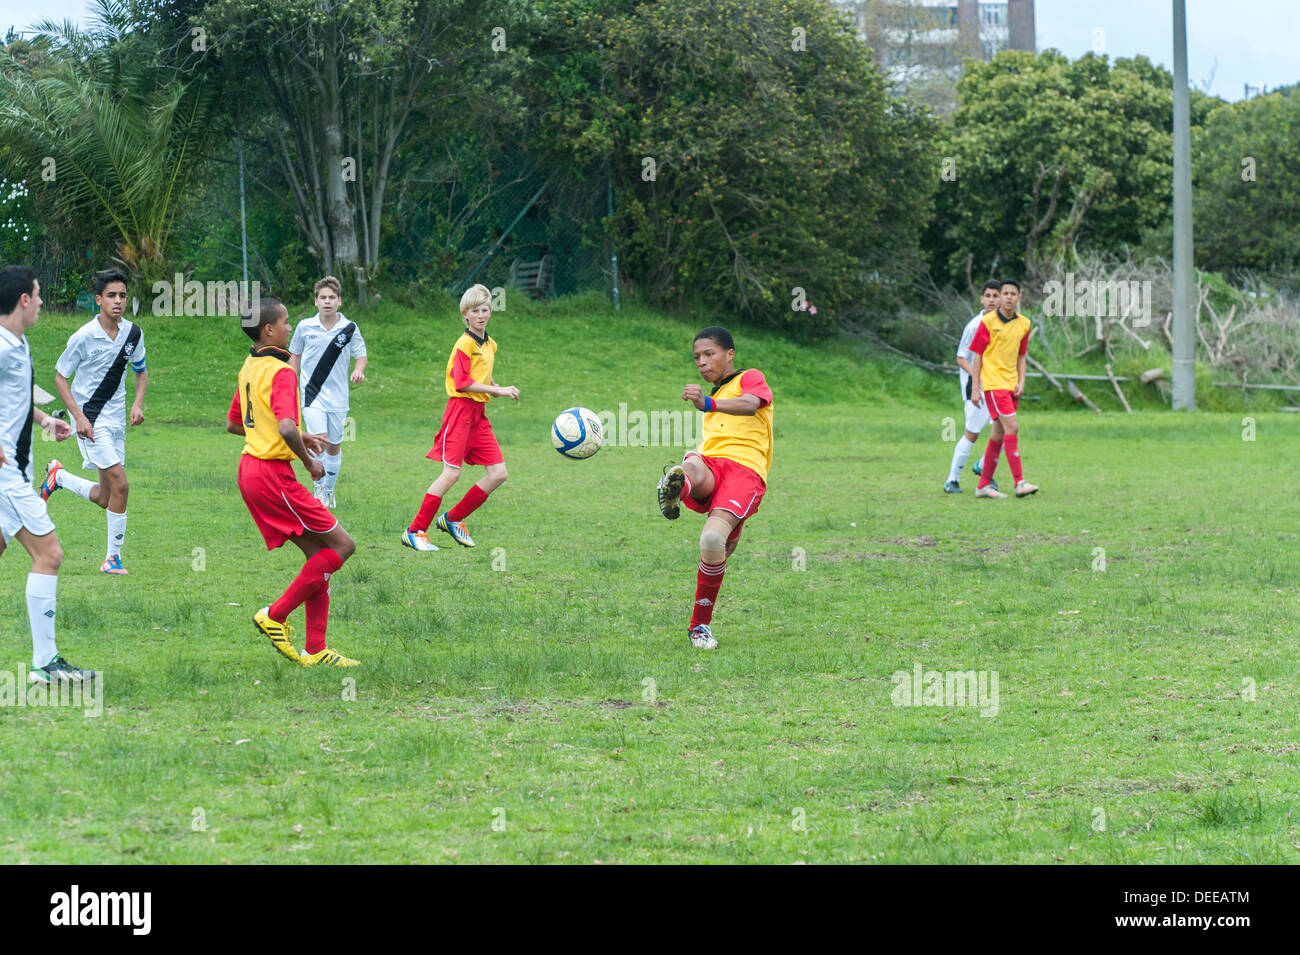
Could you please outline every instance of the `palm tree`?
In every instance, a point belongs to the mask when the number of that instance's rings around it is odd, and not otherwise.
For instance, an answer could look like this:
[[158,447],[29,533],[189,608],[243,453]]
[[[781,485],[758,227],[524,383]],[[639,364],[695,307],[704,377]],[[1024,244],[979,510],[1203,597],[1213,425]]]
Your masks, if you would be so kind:
[[12,147],[0,176],[27,181],[35,200],[53,201],[66,221],[93,222],[95,238],[111,243],[117,258],[132,273],[148,280],[168,273],[168,241],[179,205],[202,162],[214,103],[210,83],[178,68],[148,31],[148,22],[136,0],[99,0],[89,28],[83,30],[69,21],[38,23],[39,36],[20,50],[0,49],[0,139]]

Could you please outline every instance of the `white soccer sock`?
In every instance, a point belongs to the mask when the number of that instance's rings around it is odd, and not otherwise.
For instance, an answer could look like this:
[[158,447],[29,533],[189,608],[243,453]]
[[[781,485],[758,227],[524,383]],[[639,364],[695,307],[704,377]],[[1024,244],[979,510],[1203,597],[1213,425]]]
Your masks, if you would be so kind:
[[341,450],[335,454],[325,453],[322,457],[325,473],[322,483],[323,491],[332,492],[336,484],[341,463]]
[[969,441],[963,434],[955,446],[948,481],[959,481],[959,476],[975,446],[973,442]]
[[125,536],[127,521],[127,514],[123,512],[119,514],[111,511],[107,511],[107,548],[106,559],[115,556],[120,556]]
[[91,491],[95,487],[95,483],[70,472],[67,468],[61,468],[58,473],[56,479],[57,486],[68,489],[87,500],[91,500]]
[[33,644],[33,668],[40,668],[52,661],[58,653],[55,637],[55,614],[58,576],[29,573],[26,588],[26,598]]

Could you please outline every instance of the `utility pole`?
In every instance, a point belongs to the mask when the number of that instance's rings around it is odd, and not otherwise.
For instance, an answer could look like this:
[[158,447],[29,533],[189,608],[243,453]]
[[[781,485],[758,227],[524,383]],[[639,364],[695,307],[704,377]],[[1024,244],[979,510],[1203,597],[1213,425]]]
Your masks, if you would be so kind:
[[1194,288],[1189,104],[1185,0],[1172,0],[1174,61],[1173,115],[1173,316],[1172,407],[1176,410],[1195,410],[1195,342],[1197,315]]

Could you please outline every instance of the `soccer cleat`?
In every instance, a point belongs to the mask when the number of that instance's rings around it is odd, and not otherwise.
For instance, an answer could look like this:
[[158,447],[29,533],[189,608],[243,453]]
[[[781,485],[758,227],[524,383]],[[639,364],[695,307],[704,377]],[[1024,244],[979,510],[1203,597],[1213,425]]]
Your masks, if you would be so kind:
[[307,667],[322,665],[341,667],[355,667],[360,665],[360,661],[346,657],[329,648],[325,648],[312,654],[305,653],[298,659],[302,666]]
[[689,638],[691,643],[694,648],[707,650],[716,649],[718,645],[716,638],[714,638],[708,625],[700,624],[692,628],[689,633]]
[[64,466],[56,459],[50,461],[45,479],[40,489],[40,495],[43,500],[48,500],[53,493],[60,488],[57,482],[57,477],[58,473]]
[[328,490],[327,495],[328,499],[325,505],[327,508],[332,510],[336,508],[336,501],[334,491],[332,488]]
[[458,543],[466,547],[475,547],[474,542],[466,530],[464,521],[453,521],[448,516],[447,512],[437,518],[436,526],[447,533]]
[[288,623],[276,621],[269,617],[269,606],[261,609],[255,613],[253,620],[258,630],[269,639],[276,650],[291,661],[296,662],[300,661],[300,656],[292,642],[292,629]]
[[996,491],[1000,490],[996,481],[994,478],[990,478],[989,482],[989,486],[993,488]]
[[59,654],[43,667],[31,669],[29,676],[29,682],[50,684],[59,683],[66,683],[89,682],[95,679],[97,675],[95,671],[78,668],[71,664]]
[[958,481],[954,480],[948,480],[944,486],[944,492],[950,494],[958,494],[963,493]]
[[1021,498],[1029,496],[1035,493],[1039,490],[1038,486],[1031,484],[1023,479],[1016,483],[1014,490],[1015,496]]
[[403,532],[401,540],[404,545],[419,551],[435,552],[439,550],[438,546],[433,544],[429,539],[426,532],[422,531],[412,531],[408,528]]
[[973,473],[977,476],[982,475],[982,457],[976,461],[972,468]]
[[101,572],[105,574],[119,576],[128,575],[128,571],[124,567],[121,560],[120,555],[114,555],[105,559],[101,566]]
[[666,519],[675,520],[680,516],[680,498],[685,486],[686,476],[684,469],[681,465],[672,465],[666,469],[657,486],[657,500],[661,512]]
[[1002,493],[990,484],[982,487],[977,487],[975,493],[975,497],[980,498],[1005,499],[1008,495]]

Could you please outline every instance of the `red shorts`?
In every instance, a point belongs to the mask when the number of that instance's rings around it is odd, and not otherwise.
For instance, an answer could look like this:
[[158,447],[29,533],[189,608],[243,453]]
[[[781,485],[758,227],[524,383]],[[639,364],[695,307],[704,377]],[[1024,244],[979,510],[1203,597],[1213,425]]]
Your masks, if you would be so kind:
[[706,514],[713,509],[725,510],[743,520],[757,512],[765,491],[765,482],[755,471],[728,458],[704,456],[696,452],[687,452],[698,457],[713,474],[715,485],[712,495],[707,501],[701,502],[684,493],[680,503],[689,509]]
[[990,390],[983,392],[985,401],[991,419],[996,421],[1000,417],[1004,415],[1010,416],[1016,414],[1018,407],[1018,399],[1011,390]]
[[238,483],[241,494],[270,551],[279,547],[294,536],[301,535],[305,531],[328,532],[338,523],[333,514],[318,501],[298,480],[289,461],[260,459],[244,453],[239,464]]
[[457,467],[467,464],[484,466],[503,463],[503,455],[485,413],[485,403],[459,397],[450,397],[443,415],[441,427],[427,457]]

